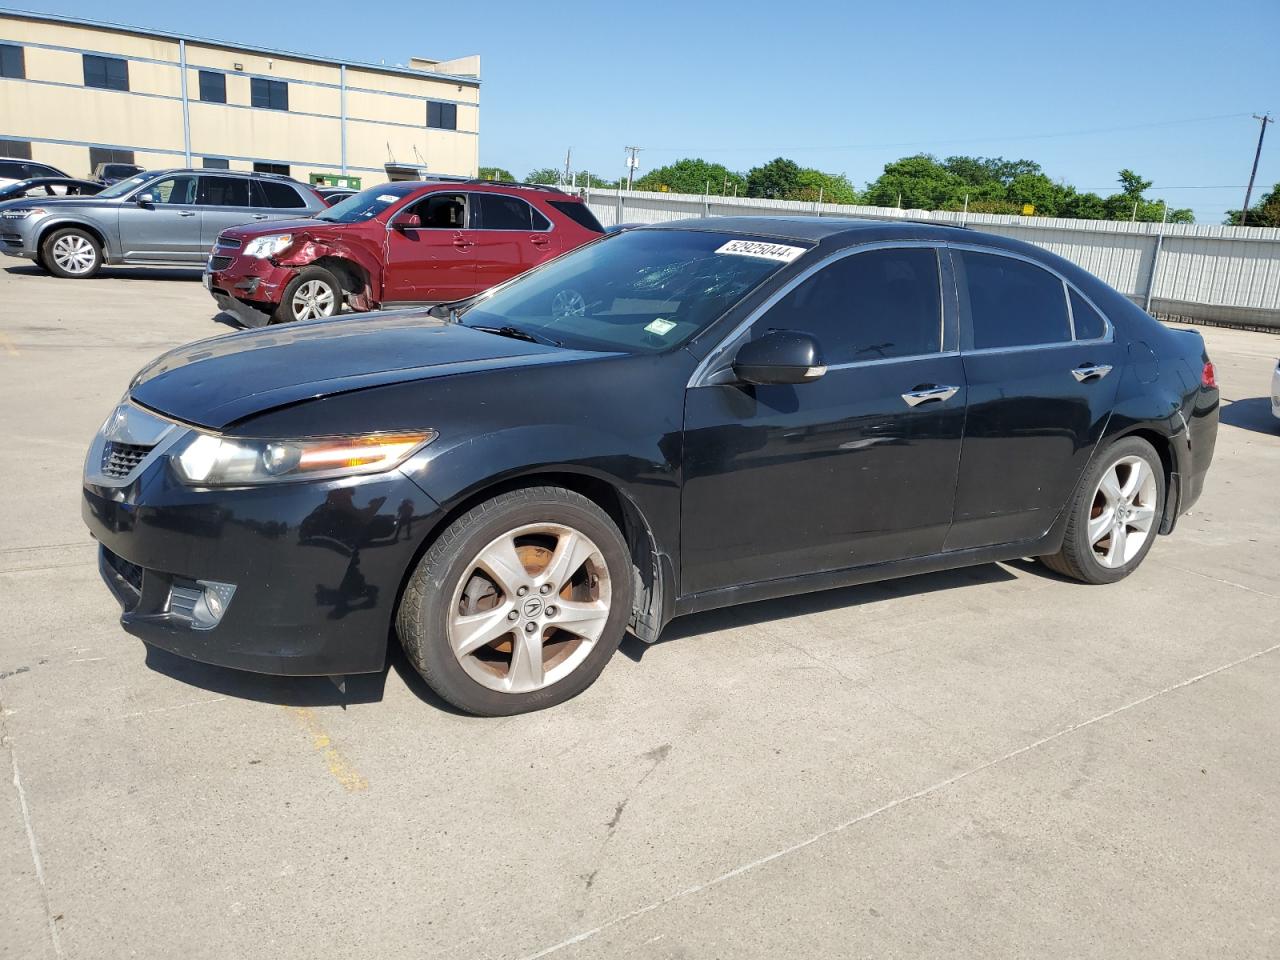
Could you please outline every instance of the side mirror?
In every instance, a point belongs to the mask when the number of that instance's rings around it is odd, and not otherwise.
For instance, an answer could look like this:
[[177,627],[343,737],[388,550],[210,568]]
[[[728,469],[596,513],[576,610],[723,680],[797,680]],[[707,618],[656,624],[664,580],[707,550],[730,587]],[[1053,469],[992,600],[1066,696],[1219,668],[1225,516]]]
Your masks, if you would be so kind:
[[147,207],[152,206],[155,202],[155,198],[153,194],[149,192],[144,192],[135,196],[135,202],[138,206]]
[[823,376],[827,370],[817,340],[809,334],[797,331],[775,330],[745,344],[737,351],[732,370],[739,381],[760,385],[779,384],[799,384],[811,382]]
[[416,229],[421,227],[421,217],[416,214],[402,214],[394,219],[392,226],[397,230]]

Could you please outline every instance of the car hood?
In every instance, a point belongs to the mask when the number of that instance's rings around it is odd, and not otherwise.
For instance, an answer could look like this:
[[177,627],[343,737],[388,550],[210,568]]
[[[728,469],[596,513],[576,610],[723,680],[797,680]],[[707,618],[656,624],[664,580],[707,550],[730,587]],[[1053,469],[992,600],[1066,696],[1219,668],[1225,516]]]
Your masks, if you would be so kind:
[[117,208],[121,205],[119,200],[101,199],[92,196],[80,197],[56,196],[58,197],[29,197],[5,199],[0,200],[0,210],[16,207],[44,207],[51,203],[56,203],[60,211],[70,208]]
[[254,222],[229,228],[223,231],[220,235],[245,241],[257,237],[282,233],[295,233],[305,231],[310,235],[326,232],[334,228],[340,228],[346,225],[320,221],[313,218],[301,218],[273,220],[262,222]]
[[430,317],[425,311],[413,310],[290,324],[237,333],[185,345],[160,356],[137,374],[129,390],[134,401],[174,419],[213,429],[222,429],[251,416],[290,404],[376,386],[531,364],[570,362],[602,355],[510,339]]

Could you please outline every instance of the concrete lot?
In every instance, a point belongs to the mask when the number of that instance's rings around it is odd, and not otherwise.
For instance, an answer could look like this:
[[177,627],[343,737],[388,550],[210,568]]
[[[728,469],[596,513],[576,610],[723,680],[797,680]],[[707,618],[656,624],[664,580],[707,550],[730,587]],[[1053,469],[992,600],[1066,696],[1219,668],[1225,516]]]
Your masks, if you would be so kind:
[[384,675],[352,679],[345,699],[327,680],[284,680],[236,674],[153,653],[122,632],[78,513],[78,485],[85,446],[140,364],[171,345],[224,332],[194,274],[123,273],[81,282],[55,280],[9,261],[0,265],[0,439],[10,464],[0,537],[0,703],[6,783],[0,803],[0,956],[18,958],[615,957],[1277,957],[1280,949],[1280,438],[1265,399],[1280,337],[1206,328],[1226,401],[1215,466],[1201,504],[1125,583],[1095,589],[1060,581],[1032,564],[995,565],[769,603],[677,621],[659,646],[629,642],[589,693],[553,711],[494,722],[444,711],[399,658]]

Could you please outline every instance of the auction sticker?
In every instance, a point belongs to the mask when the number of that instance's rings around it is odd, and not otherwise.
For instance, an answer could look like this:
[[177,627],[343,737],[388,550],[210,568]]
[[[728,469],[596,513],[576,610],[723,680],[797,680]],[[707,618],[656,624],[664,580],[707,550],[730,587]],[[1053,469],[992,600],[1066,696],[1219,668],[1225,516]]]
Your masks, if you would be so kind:
[[773,260],[785,263],[790,263],[806,252],[806,248],[781,244],[749,240],[733,240],[726,243],[716,250],[716,254],[724,254],[744,256]]
[[646,331],[663,337],[677,326],[675,322],[667,320],[663,318],[656,318],[644,327]]

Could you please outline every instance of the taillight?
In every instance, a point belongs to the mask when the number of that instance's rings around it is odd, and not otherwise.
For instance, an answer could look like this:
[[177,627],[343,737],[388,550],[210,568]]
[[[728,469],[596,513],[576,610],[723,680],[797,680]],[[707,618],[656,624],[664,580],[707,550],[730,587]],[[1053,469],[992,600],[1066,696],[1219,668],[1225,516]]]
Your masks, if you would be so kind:
[[1206,361],[1203,365],[1201,383],[1203,388],[1217,389],[1216,375],[1214,365],[1211,361]]

